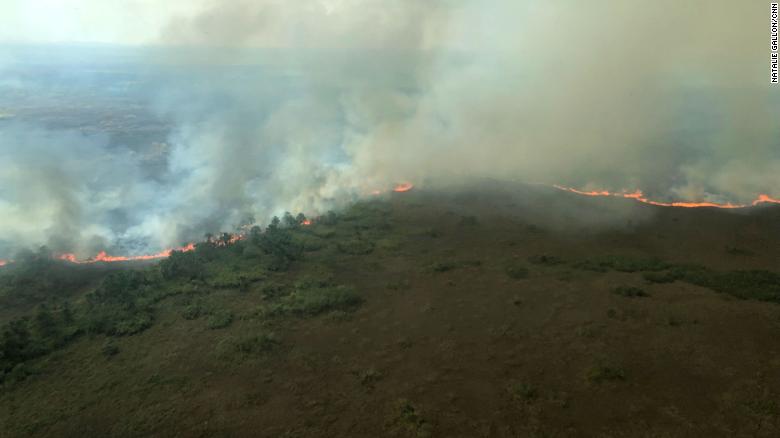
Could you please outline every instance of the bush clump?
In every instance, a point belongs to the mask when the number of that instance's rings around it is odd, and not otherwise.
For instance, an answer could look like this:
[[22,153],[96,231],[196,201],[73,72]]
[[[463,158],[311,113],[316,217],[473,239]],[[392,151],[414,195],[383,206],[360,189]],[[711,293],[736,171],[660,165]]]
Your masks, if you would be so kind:
[[515,383],[508,386],[508,391],[510,395],[514,400],[519,401],[531,401],[536,399],[539,395],[537,388],[530,384],[526,383]]
[[119,353],[119,349],[116,345],[116,344],[109,340],[105,343],[104,344],[101,350],[101,352],[105,357],[109,358],[114,356],[118,354]]
[[626,378],[626,373],[624,368],[618,365],[612,364],[600,364],[591,368],[588,372],[588,380],[595,383],[599,383],[611,381],[624,381]]
[[632,298],[639,297],[648,297],[649,295],[642,289],[637,287],[631,286],[620,286],[613,289],[613,293],[620,296]]
[[87,295],[87,308],[86,317],[83,323],[88,332],[119,336],[131,335],[141,332],[152,325],[154,318],[151,308],[145,298],[153,294],[155,285],[152,279],[142,272],[134,271],[125,271],[111,274],[107,276],[99,288]]
[[281,343],[273,333],[263,333],[259,334],[250,335],[238,338],[229,338],[222,341],[217,345],[217,353],[224,358],[238,356],[245,358],[253,356],[257,356],[268,353],[277,348]]
[[506,274],[511,278],[516,279],[523,279],[528,278],[529,274],[529,270],[525,266],[519,265],[509,265],[505,270]]
[[455,262],[447,261],[439,261],[441,262],[436,262],[431,265],[431,270],[434,272],[441,273],[450,271],[457,268],[459,266]]
[[562,259],[556,256],[543,254],[541,255],[533,255],[528,258],[529,263],[540,265],[544,265],[551,266],[563,264],[564,262]]
[[671,265],[656,258],[648,258],[610,255],[588,259],[575,263],[574,266],[579,269],[588,270],[599,272],[605,272],[611,269],[622,272],[627,272],[658,271],[668,269]]
[[369,241],[357,238],[353,238],[338,243],[337,248],[343,253],[351,255],[361,255],[370,254],[374,249],[374,244]]
[[223,311],[218,311],[209,316],[207,320],[207,327],[210,329],[219,329],[227,327],[233,322],[233,313],[226,310],[221,310]]
[[343,285],[335,286],[331,285],[325,286],[312,286],[298,288],[290,294],[281,298],[278,302],[269,306],[265,311],[272,316],[281,316],[290,315],[300,317],[312,317],[328,311],[339,310],[352,310],[364,301],[352,288]]

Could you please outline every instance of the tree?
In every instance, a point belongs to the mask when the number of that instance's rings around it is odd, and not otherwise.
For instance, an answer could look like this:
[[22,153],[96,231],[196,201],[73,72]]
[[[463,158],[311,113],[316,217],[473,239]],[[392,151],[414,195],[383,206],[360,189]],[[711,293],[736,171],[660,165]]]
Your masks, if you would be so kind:
[[262,233],[262,231],[260,227],[256,225],[251,227],[250,232],[250,241],[255,244],[259,244]]
[[61,310],[61,314],[63,322],[67,325],[73,323],[74,319],[72,311],[70,305],[68,301],[65,301],[63,305]]
[[[200,278],[203,273],[203,264],[197,254],[187,253],[180,251],[172,251],[169,257],[160,262],[160,273],[165,280],[169,280],[181,278],[188,279],[193,279]],[[205,245],[206,250],[218,251],[210,245]],[[200,246],[196,248],[196,253],[202,253]]]
[[42,339],[51,339],[57,335],[58,329],[55,319],[51,312],[45,304],[41,304],[38,308],[33,321],[33,326],[37,336]]
[[283,217],[282,221],[285,226],[291,228],[297,227],[299,224],[290,212],[285,212],[283,216]]
[[274,216],[271,221],[267,228],[267,232],[278,229],[280,225],[280,219],[276,216]]

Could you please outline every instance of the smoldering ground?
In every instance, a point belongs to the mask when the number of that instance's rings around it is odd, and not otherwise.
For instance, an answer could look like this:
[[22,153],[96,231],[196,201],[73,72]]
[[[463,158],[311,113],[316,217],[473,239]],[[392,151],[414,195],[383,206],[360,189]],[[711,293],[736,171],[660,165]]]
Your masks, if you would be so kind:
[[[53,183],[25,184],[25,172],[2,172],[3,225],[0,240],[17,244],[100,245],[131,241],[157,248],[200,237],[206,231],[230,229],[253,218],[261,221],[287,210],[316,214],[402,180],[443,189],[483,178],[520,180],[585,188],[640,189],[655,199],[750,202],[759,192],[780,197],[780,101],[766,84],[765,41],[766,8],[764,2],[698,1],[489,2],[453,1],[306,0],[294,2],[267,0],[206,2],[167,21],[154,43],[165,47],[145,51],[140,63],[177,74],[156,93],[149,109],[170,123],[161,172],[153,178],[143,177],[148,160],[104,149],[92,138],[86,150],[70,147],[74,135],[42,129],[32,136],[56,166],[49,167],[29,160],[17,128],[3,127],[4,169],[30,169],[29,178],[60,174]],[[111,174],[108,184],[98,176]]]

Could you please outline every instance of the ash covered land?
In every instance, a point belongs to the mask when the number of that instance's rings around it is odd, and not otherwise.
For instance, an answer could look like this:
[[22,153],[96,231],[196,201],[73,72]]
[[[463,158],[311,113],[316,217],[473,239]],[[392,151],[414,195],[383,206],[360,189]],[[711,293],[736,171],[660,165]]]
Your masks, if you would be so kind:
[[138,436],[231,437],[776,437],[780,429],[780,96],[768,80],[769,5],[758,1],[579,2],[406,0],[190,1],[12,1],[0,7],[0,437]]

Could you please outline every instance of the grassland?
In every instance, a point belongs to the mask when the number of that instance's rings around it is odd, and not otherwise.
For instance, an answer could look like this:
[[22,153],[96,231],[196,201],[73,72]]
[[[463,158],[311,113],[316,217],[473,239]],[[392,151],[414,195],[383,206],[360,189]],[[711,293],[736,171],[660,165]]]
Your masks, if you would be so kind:
[[635,206],[618,200],[584,200],[566,194],[492,188],[486,191],[448,193],[414,192],[367,200],[303,226],[289,218],[236,244],[203,243],[192,253],[179,253],[159,264],[80,267],[54,262],[41,252],[0,271],[2,339],[0,412],[1,436],[267,436],[271,437],[374,436],[420,437],[529,436],[777,436],[780,432],[779,382],[780,350],[774,346],[780,326],[779,209],[759,209],[748,214]]

